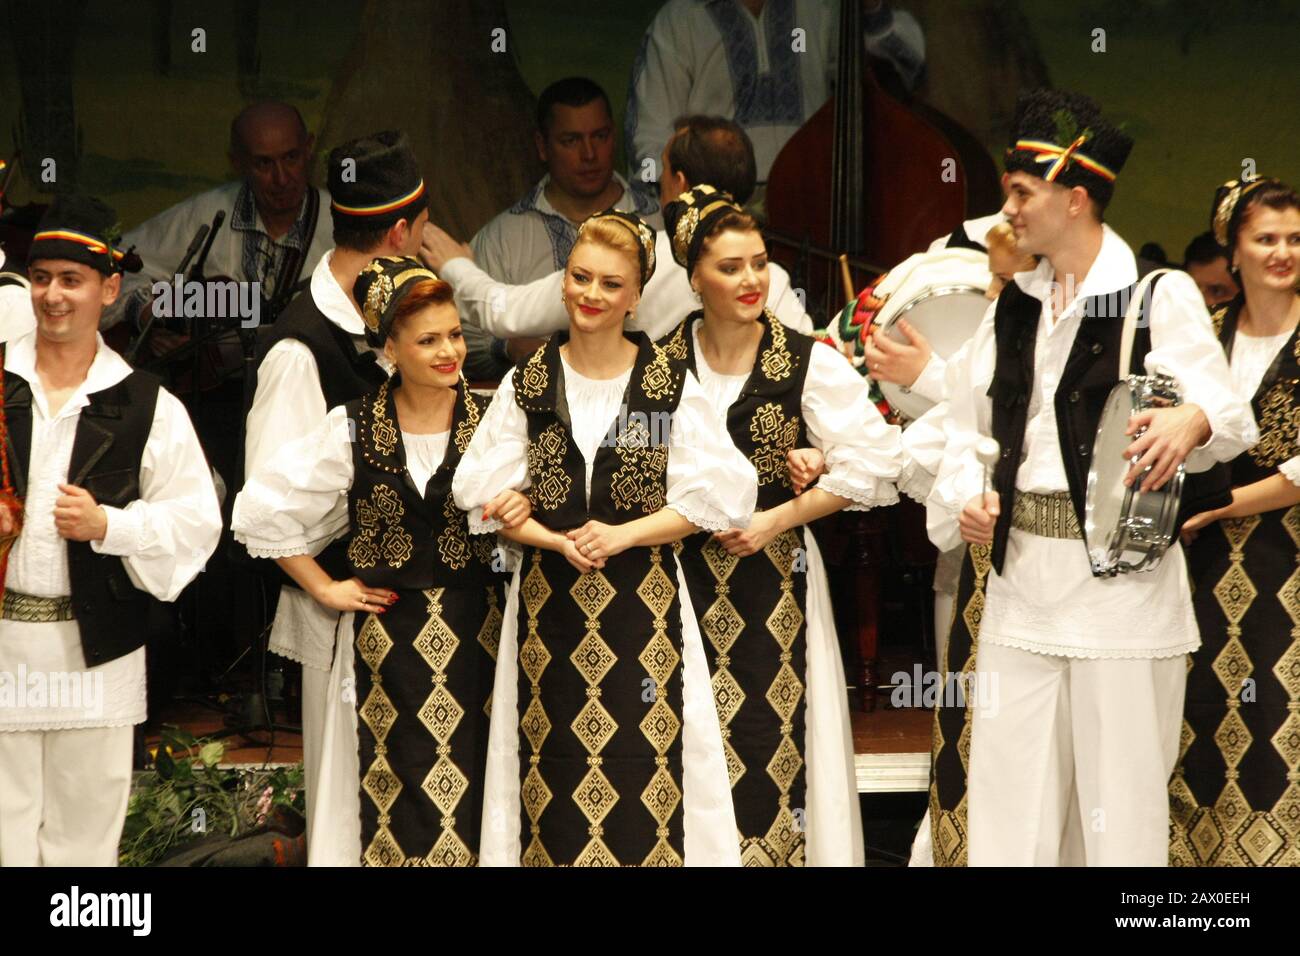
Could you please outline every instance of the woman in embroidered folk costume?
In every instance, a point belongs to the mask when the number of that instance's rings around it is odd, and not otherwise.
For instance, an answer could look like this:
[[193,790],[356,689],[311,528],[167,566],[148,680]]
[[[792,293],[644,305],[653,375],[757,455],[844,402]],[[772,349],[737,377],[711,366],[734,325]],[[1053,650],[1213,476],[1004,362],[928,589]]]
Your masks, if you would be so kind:
[[456,500],[477,527],[480,507],[508,488],[528,488],[534,511],[523,527],[502,532],[526,547],[511,598],[519,605],[504,625],[495,687],[483,862],[530,865],[665,865],[738,863],[721,737],[709,697],[707,667],[669,545],[700,529],[721,530],[747,519],[756,493],[753,470],[729,441],[686,368],[640,334],[622,330],[654,268],[654,232],[635,215],[611,210],[585,220],[567,263],[563,292],[571,323],[504,380],[454,481]]
[[[339,625],[355,628],[355,656],[351,662],[334,662],[333,694],[355,703],[360,725],[331,723],[324,761],[346,760],[359,738],[360,858],[363,865],[472,865],[477,863],[491,686],[505,594],[495,535],[473,535],[451,496],[452,477],[481,420],[484,404],[469,392],[460,373],[466,350],[450,287],[412,258],[378,258],[362,271],[353,289],[372,345],[381,345],[397,370],[392,379],[362,399],[333,407],[315,432],[286,446],[246,484],[236,503],[232,527],[253,555],[271,557],[321,604],[350,614]],[[333,581],[312,556],[341,532],[348,536],[347,558],[354,577]],[[487,503],[486,510],[513,526],[529,514],[525,497],[507,490]]]
[[[757,224],[724,193],[699,184],[665,210],[674,257],[685,268],[703,305],[660,344],[697,377],[719,422],[757,470],[757,510],[747,528],[697,534],[685,541],[679,558],[703,636],[727,758],[742,862],[747,865],[862,864],[863,851],[844,678],[822,560],[805,523],[836,511],[894,504],[902,457],[900,429],[886,424],[871,402],[863,379],[836,350],[782,326],[765,307],[769,282],[767,251]],[[811,444],[825,456],[824,472],[814,487],[797,494],[786,465],[790,451]]]
[[1197,535],[1187,554],[1194,585],[1194,605],[1203,645],[1193,656],[1184,709],[1183,753],[1170,786],[1172,828],[1171,863],[1193,865],[1300,866],[1300,576],[1296,572],[1300,533],[1300,338],[1296,332],[1300,319],[1300,195],[1277,179],[1226,183],[1217,193],[1211,225],[1243,290],[1234,300],[1214,313],[1213,319],[1229,359],[1234,385],[1241,397],[1251,399],[1261,440],[1230,463],[1233,492],[1229,506],[1192,517],[1184,529]]

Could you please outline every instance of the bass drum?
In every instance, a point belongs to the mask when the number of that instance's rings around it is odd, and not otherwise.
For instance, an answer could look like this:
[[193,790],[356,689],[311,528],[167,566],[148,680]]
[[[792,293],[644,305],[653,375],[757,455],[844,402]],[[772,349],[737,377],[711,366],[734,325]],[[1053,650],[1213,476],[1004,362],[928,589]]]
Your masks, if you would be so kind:
[[[984,316],[989,304],[982,289],[972,286],[944,286],[928,290],[905,303],[883,327],[884,333],[901,342],[907,341],[897,326],[898,321],[905,319],[928,340],[934,353],[948,360],[973,336]],[[908,419],[915,420],[931,409],[935,403],[903,386],[881,381],[881,390],[890,405]]]
[[[991,281],[986,254],[970,249],[942,249],[911,257],[894,269],[876,287],[876,295],[881,298],[888,297],[875,318],[875,325],[897,341],[907,341],[897,324],[904,318],[928,340],[934,353],[947,361],[976,333],[990,305],[985,296]],[[880,380],[881,392],[892,407],[908,420],[918,419],[933,406],[933,402],[903,386]]]

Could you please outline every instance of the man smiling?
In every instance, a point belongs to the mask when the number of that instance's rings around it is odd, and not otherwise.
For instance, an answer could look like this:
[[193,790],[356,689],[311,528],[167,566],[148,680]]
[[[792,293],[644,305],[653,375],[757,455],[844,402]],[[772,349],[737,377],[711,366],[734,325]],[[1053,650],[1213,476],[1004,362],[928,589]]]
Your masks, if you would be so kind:
[[9,556],[0,621],[0,674],[88,676],[105,691],[94,700],[26,697],[0,709],[0,865],[115,865],[130,790],[133,726],[146,718],[145,644],[153,602],[174,601],[214,551],[222,525],[210,470],[184,407],[151,376],[131,369],[97,334],[101,313],[120,293],[119,259],[109,237],[114,213],[92,198],[69,195],[57,198],[38,227],[29,255],[29,276],[37,329],[3,345],[5,412],[15,490],[26,502],[22,527]]
[[[1200,645],[1184,560],[1177,542],[1150,573],[1094,577],[1082,535],[1091,454],[1107,395],[1130,370],[1122,348],[1123,312],[1138,277],[1134,253],[1101,219],[1133,142],[1086,96],[1042,89],[1020,100],[1007,160],[1007,216],[1021,253],[1041,257],[1035,269],[1015,273],[987,314],[953,372],[944,456],[928,501],[929,535],[943,550],[968,543],[945,670],[997,677],[997,700],[940,709],[936,727],[931,819],[937,861],[978,865],[1061,865],[1064,836],[1082,830],[1086,865],[1164,865],[1168,858],[1168,779],[1178,752],[1187,655]],[[1160,277],[1132,342],[1133,366],[1177,379],[1184,404],[1139,412],[1129,422],[1132,487],[1161,488],[1182,464],[1195,473],[1240,453],[1259,437],[1250,409],[1232,390],[1226,362],[1197,288],[1187,275],[1175,271]],[[988,490],[976,446],[990,433],[1002,448]]]

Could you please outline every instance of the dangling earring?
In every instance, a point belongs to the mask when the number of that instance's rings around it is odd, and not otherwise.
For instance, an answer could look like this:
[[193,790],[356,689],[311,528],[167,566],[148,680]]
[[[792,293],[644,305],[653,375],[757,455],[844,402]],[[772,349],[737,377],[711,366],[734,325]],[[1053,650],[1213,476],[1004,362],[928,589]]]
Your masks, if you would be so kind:
[[700,291],[692,285],[691,290],[698,303],[699,302],[702,303],[702,297]]

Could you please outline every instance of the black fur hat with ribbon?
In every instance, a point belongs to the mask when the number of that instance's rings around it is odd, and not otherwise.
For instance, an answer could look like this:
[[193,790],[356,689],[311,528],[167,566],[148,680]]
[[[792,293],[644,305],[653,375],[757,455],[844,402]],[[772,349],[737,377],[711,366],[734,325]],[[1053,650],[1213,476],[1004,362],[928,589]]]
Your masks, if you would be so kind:
[[1048,89],[1040,89],[1022,95],[1018,101],[1011,142],[1006,153],[1006,172],[1022,171],[1068,187],[1082,186],[1103,209],[1113,194],[1114,184],[1133,147],[1132,138],[1102,117],[1100,108],[1094,100],[1082,94]]
[[411,222],[428,206],[427,193],[418,160],[404,133],[394,130],[380,132],[342,144],[331,151],[328,162],[328,186],[331,197],[331,212],[335,225],[382,228],[389,226],[404,218]]
[[40,220],[27,256],[29,264],[44,259],[58,259],[74,261],[88,266],[107,276],[123,271],[124,253],[113,246],[120,232],[115,211],[99,200],[83,194],[69,193],[57,195]]

